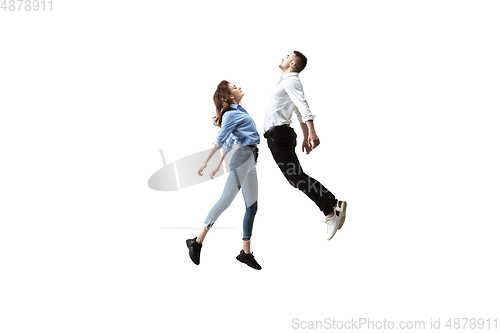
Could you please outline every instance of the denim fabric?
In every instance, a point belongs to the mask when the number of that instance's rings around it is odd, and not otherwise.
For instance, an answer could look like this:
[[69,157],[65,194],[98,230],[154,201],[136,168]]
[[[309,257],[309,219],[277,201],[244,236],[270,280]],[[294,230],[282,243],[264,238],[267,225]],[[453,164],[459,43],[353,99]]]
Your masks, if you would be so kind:
[[256,166],[258,155],[257,148],[249,146],[241,146],[233,155],[230,164],[230,172],[228,176],[222,196],[209,213],[205,221],[207,229],[211,228],[222,212],[228,208],[241,188],[246,206],[246,210],[243,222],[243,240],[250,240],[252,233],[254,219],[257,211],[258,185]]

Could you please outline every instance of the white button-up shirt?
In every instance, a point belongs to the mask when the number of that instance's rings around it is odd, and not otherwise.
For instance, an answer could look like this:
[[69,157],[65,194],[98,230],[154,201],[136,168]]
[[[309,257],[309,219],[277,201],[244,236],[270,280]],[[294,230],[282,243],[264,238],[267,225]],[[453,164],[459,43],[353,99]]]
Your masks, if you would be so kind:
[[301,83],[297,72],[292,72],[282,76],[275,89],[269,103],[264,122],[264,132],[266,132],[272,127],[287,124],[291,124],[291,118],[294,111],[296,113],[299,123],[303,123],[309,120],[313,120],[315,116],[312,115],[305,97]]

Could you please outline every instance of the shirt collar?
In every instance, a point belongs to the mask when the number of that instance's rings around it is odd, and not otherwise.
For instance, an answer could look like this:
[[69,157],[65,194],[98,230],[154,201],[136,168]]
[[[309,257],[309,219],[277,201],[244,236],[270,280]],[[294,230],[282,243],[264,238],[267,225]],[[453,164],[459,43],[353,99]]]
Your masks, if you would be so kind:
[[227,111],[233,110],[242,112],[248,114],[248,113],[242,106],[238,104],[239,105],[235,104],[230,104],[230,109]]
[[281,79],[285,79],[292,76],[298,76],[299,73],[297,72],[292,72],[281,76]]

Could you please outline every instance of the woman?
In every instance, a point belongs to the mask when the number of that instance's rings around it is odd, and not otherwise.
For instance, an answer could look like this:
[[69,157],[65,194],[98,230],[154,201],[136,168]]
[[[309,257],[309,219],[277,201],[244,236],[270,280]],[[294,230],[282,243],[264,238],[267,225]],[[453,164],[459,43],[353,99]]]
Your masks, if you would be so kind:
[[255,269],[261,269],[250,250],[250,239],[252,235],[253,222],[257,209],[257,203],[258,185],[256,167],[258,152],[257,144],[261,141],[253,120],[246,110],[241,107],[240,102],[244,95],[240,87],[224,80],[218,85],[213,98],[216,109],[216,115],[213,119],[214,125],[220,127],[219,132],[209,156],[197,173],[201,175],[211,157],[222,147],[223,151],[217,168],[210,173],[211,179],[217,173],[226,155],[232,148],[233,143],[237,143],[239,147],[232,156],[229,173],[222,196],[209,213],[205,221],[205,226],[196,238],[186,240],[190,257],[195,264],[199,264],[202,244],[208,232],[222,212],[227,209],[241,188],[244,196],[246,211],[243,222],[243,247],[236,259]]

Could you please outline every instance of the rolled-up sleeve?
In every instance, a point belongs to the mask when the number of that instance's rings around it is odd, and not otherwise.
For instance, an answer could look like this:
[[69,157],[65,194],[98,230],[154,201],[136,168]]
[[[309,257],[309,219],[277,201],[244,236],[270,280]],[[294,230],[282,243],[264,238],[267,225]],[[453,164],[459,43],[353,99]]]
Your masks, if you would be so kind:
[[227,139],[223,145],[222,148],[224,151],[229,152],[232,150],[233,145],[236,141],[236,137],[235,136],[231,134]]
[[303,91],[303,87],[298,79],[289,79],[285,81],[285,90],[288,95],[296,107],[294,111],[296,112],[298,120],[301,124],[309,120],[313,120],[315,116],[311,113]]
[[217,137],[213,143],[217,145],[220,149],[224,144],[224,143],[228,138],[230,135],[234,130],[237,124],[237,120],[236,117],[232,116],[233,112],[226,112],[223,117],[222,120],[221,128],[218,133]]

